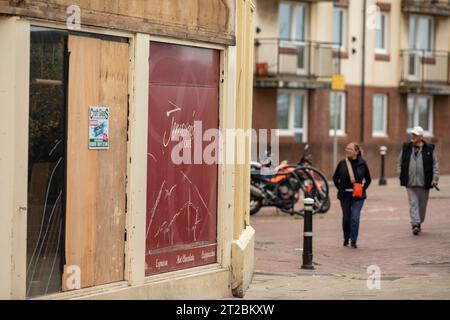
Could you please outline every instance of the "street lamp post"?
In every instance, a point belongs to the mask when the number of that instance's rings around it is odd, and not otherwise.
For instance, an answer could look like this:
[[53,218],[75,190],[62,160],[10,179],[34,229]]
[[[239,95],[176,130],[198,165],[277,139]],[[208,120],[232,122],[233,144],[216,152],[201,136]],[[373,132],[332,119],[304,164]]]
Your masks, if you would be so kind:
[[381,163],[381,172],[379,181],[379,185],[382,186],[387,185],[387,182],[385,178],[385,156],[387,152],[387,148],[386,146],[382,146],[380,147]]

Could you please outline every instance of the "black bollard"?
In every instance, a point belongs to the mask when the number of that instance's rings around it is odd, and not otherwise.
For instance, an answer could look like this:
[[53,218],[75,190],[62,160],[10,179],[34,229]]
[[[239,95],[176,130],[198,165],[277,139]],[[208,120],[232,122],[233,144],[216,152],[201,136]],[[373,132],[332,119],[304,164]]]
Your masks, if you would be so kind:
[[387,151],[387,147],[383,146],[380,147],[381,163],[381,172],[379,181],[379,185],[382,186],[387,185],[387,182],[385,178],[385,156]]
[[304,221],[303,254],[303,263],[301,267],[303,269],[314,269],[313,262],[312,239],[313,241],[312,235],[313,237],[312,228],[312,222],[313,208],[314,200],[310,198],[304,198]]

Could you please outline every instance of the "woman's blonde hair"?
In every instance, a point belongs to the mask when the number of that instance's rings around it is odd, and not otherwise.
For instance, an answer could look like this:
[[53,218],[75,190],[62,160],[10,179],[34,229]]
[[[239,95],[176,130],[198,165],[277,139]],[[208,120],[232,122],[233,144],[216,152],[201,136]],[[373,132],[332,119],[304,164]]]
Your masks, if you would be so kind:
[[349,144],[353,145],[354,148],[358,155],[360,155],[362,157],[364,153],[364,151],[362,147],[362,146],[355,142],[352,142]]

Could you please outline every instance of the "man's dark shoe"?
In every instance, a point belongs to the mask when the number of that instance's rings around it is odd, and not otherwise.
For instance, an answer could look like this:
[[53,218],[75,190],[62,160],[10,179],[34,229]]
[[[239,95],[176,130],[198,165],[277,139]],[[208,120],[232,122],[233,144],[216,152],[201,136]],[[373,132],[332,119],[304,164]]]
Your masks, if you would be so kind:
[[344,245],[345,247],[349,245],[349,240],[347,239],[345,239],[343,243],[343,247]]
[[356,249],[357,247],[357,246],[356,242],[352,241],[351,244],[352,248]]
[[418,224],[418,227],[420,233],[421,231],[421,224]]
[[420,227],[418,225],[414,225],[416,226],[413,226],[412,231],[414,235],[418,235],[420,231]]

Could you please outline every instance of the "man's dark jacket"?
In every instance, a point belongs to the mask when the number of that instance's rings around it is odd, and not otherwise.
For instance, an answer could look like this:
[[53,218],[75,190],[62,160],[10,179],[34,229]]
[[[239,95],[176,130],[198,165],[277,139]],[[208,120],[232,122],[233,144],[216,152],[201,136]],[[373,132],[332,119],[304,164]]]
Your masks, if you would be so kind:
[[[433,144],[428,144],[423,140],[422,152],[423,166],[424,170],[425,188],[432,188],[433,172],[433,154],[435,147]],[[409,165],[413,150],[413,142],[408,142],[403,145],[401,162],[400,183],[403,186],[407,186],[409,179]]]

